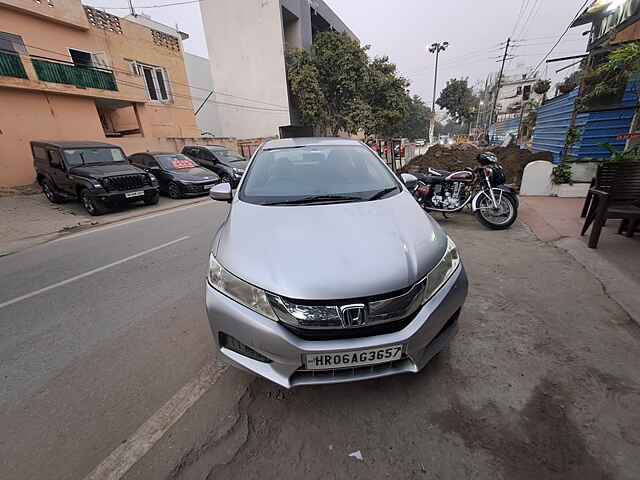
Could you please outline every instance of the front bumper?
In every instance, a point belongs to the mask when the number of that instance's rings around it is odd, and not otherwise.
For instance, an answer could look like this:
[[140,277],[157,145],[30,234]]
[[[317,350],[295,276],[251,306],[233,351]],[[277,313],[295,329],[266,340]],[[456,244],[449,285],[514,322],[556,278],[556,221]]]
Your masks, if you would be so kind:
[[[181,191],[184,196],[191,196],[208,195],[211,187],[218,183],[217,181],[210,181],[212,182],[198,183],[179,183]],[[209,188],[206,187],[209,186]]]
[[[122,203],[130,203],[138,201],[151,200],[155,199],[159,194],[158,187],[146,185],[143,187],[125,191],[116,191],[108,192],[102,189],[90,191],[91,196],[95,199],[107,205],[112,205]],[[136,192],[143,192],[143,195],[127,197],[127,194],[135,193]]]
[[[229,363],[264,377],[286,388],[302,385],[335,383],[376,378],[401,373],[417,373],[439,352],[445,348],[458,329],[458,316],[466,298],[468,286],[465,270],[462,264],[446,283],[421,309],[410,323],[399,331],[381,335],[348,339],[314,341],[301,339],[279,324],[253,311],[229,298],[213,288],[206,281],[206,308],[214,340],[219,350]],[[310,353],[333,353],[381,347],[398,344],[405,345],[405,354],[402,359],[390,363],[373,366],[312,372],[304,369],[303,356]],[[252,359],[220,345],[221,334],[232,337],[272,361],[267,363]]]

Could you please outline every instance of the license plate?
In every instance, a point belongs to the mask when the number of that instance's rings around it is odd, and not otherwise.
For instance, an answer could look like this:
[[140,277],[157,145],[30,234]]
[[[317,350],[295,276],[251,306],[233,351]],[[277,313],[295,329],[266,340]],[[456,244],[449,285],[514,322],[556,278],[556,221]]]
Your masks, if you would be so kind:
[[144,191],[138,191],[134,192],[129,192],[125,193],[125,197],[128,198],[143,196],[144,196]]
[[389,362],[401,359],[403,348],[402,344],[372,349],[344,352],[309,354],[305,355],[305,363],[306,369],[313,370],[344,368],[371,365]]

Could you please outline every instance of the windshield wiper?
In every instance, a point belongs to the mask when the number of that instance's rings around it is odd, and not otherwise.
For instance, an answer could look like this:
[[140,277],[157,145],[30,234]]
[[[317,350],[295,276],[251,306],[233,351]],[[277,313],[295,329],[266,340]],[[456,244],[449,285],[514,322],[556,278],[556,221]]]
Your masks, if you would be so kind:
[[391,187],[379,191],[377,192],[367,199],[368,201],[377,200],[382,198],[388,194],[396,190],[397,187]]
[[339,203],[364,200],[363,198],[358,196],[344,195],[312,195],[304,197],[298,199],[265,203],[265,205],[300,205],[318,203]]

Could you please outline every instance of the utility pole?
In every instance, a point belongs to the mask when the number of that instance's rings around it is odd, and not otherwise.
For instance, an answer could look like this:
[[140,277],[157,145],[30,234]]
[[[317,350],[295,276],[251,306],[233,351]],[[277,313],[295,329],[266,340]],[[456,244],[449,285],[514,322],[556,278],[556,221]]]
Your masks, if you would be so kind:
[[131,15],[135,16],[136,14],[133,4],[133,0],[128,0],[130,11]]
[[438,70],[439,52],[447,50],[445,49],[449,46],[449,42],[437,42],[432,44],[428,48],[428,52],[436,54],[434,77],[433,93],[432,102],[432,119],[430,123],[429,141],[432,143],[435,126],[435,107],[437,87],[437,78]]
[[491,126],[496,109],[496,107],[500,90],[505,63],[508,55],[511,40],[512,39],[508,38],[506,44],[501,66],[500,72],[498,77],[496,91],[494,99],[493,106],[490,112],[489,120],[488,125],[488,129]]

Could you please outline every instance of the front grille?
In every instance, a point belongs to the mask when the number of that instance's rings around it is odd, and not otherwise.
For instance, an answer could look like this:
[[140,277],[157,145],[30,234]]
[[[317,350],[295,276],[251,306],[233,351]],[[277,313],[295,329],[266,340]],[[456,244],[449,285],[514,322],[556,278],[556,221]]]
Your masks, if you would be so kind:
[[209,188],[205,188],[210,185],[212,184],[210,183],[206,184],[184,184],[183,188],[185,192],[190,193],[201,193],[209,190]]
[[272,306],[281,323],[298,337],[309,340],[323,340],[365,337],[396,332],[407,326],[421,308],[426,281],[423,280],[405,289],[383,295],[346,300],[312,301],[295,300],[274,296],[270,296]]
[[108,177],[105,182],[105,186],[107,186],[109,190],[129,190],[143,187],[149,183],[147,175],[139,174],[132,174],[128,175],[124,175]]
[[391,322],[363,326],[359,327],[349,328],[321,329],[305,329],[282,323],[282,325],[298,337],[305,340],[314,340],[319,341],[368,337],[393,333],[401,330],[407,326],[416,316],[418,312],[414,312],[413,314],[403,319]]
[[322,370],[307,370],[303,368],[298,369],[290,378],[290,382],[292,386],[320,383],[342,382],[375,378],[398,373],[415,371],[415,364],[409,357],[405,356],[403,358],[393,361],[374,365]]

